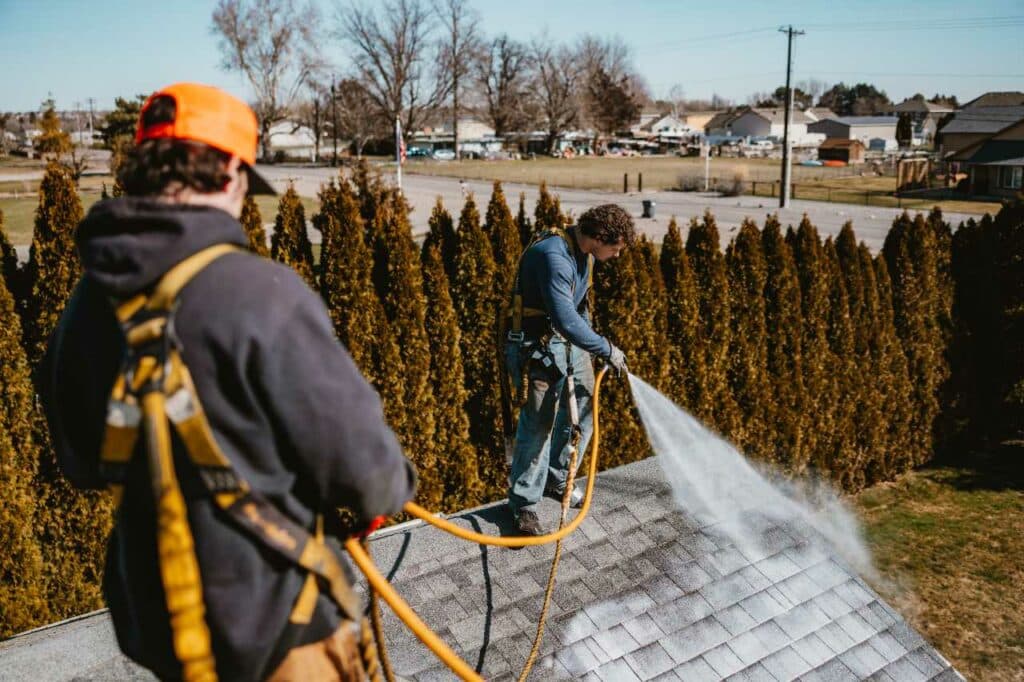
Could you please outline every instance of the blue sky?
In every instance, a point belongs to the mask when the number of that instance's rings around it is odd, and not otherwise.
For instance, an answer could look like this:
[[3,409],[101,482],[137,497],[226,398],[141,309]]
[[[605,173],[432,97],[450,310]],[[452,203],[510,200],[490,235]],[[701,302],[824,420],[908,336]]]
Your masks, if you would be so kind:
[[[488,36],[502,31],[526,41],[545,30],[553,39],[571,40],[582,33],[619,34],[634,50],[634,63],[658,97],[678,83],[688,97],[708,98],[714,92],[743,104],[751,92],[772,90],[784,82],[785,37],[774,29],[789,24],[807,31],[794,46],[795,79],[875,83],[897,101],[918,91],[956,94],[962,102],[990,90],[1024,90],[1024,2],[1020,0],[928,0],[824,2],[791,2],[623,0],[472,0]],[[176,80],[194,80],[218,85],[245,97],[246,85],[237,75],[221,70],[217,42],[210,29],[213,0],[180,0],[158,3],[135,0],[0,0],[0,110],[33,110],[51,92],[62,110],[93,97],[101,110],[111,107],[115,96],[149,92]],[[345,47],[335,38],[326,41],[326,55],[344,70]],[[340,1],[319,0],[328,27]],[[990,17],[1017,17],[1020,21],[995,26]]]

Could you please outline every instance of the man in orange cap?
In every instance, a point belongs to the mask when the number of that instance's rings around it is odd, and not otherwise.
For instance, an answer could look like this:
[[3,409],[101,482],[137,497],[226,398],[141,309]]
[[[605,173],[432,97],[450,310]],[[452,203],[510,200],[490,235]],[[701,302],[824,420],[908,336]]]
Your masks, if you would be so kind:
[[[324,548],[318,518],[346,506],[368,527],[373,519],[396,512],[414,495],[415,473],[383,417],[380,400],[337,340],[322,301],[292,269],[244,251],[247,240],[238,220],[246,193],[273,191],[254,169],[258,130],[253,112],[240,100],[209,86],[181,82],[153,94],[141,109],[135,148],[118,177],[127,196],[97,203],[80,225],[76,238],[84,273],[51,341],[42,371],[45,407],[62,469],[77,487],[98,488],[111,484],[123,491],[108,549],[103,588],[122,651],[163,679],[361,679],[355,620],[338,597],[345,584],[304,553]],[[176,437],[162,440],[185,511],[172,519],[151,462],[157,437],[145,398],[146,392],[167,391],[166,415]],[[219,254],[192,271],[158,315],[159,323],[134,326],[175,273],[204,253]],[[140,379],[136,357],[162,358],[146,380]],[[191,397],[168,386],[184,365]],[[116,433],[136,435],[116,462]],[[179,566],[198,566],[198,571],[167,569],[170,553]],[[197,437],[208,451],[198,456],[193,446]],[[185,429],[203,419],[203,429]],[[202,618],[184,618],[182,608]]]

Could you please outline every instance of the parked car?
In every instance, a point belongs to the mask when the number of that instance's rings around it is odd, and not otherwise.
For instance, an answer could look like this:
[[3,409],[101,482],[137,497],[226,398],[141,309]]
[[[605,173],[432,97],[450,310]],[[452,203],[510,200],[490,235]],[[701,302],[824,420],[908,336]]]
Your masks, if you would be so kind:
[[454,150],[448,149],[438,149],[433,151],[433,159],[441,161],[450,161],[455,159],[455,154]]
[[407,158],[428,158],[431,156],[431,152],[427,149],[418,147],[409,147],[406,153]]

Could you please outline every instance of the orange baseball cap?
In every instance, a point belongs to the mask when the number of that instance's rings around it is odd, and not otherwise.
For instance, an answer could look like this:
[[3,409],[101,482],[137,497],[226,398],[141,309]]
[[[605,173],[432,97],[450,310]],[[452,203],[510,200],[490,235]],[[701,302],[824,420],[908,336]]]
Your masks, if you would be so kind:
[[[148,139],[166,138],[198,141],[240,158],[247,168],[250,194],[276,194],[271,185],[255,171],[258,130],[256,116],[246,103],[218,88],[196,83],[178,83],[162,89],[149,97],[141,109],[135,140],[137,144]],[[175,102],[175,117],[173,121],[158,123],[144,128],[142,123],[144,115],[156,97],[171,97]]]

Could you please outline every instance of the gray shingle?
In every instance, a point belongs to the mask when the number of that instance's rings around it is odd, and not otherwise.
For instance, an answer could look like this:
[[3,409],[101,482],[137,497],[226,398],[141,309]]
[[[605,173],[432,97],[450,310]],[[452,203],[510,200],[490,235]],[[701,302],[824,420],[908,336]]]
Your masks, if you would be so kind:
[[758,663],[757,665],[750,666],[727,678],[727,682],[778,682],[776,679],[765,667]]
[[684,593],[688,593],[696,591],[700,589],[712,580],[711,575],[707,572],[695,561],[690,561],[681,566],[673,567],[669,576]]
[[703,658],[724,678],[737,672],[745,667],[744,663],[725,643],[703,654]]
[[812,633],[805,637],[796,641],[792,644],[792,648],[806,661],[813,667],[817,667],[834,658],[835,654],[818,636]]
[[641,646],[629,633],[623,626],[619,625],[610,630],[596,633],[591,638],[602,650],[606,652],[611,660],[617,659],[634,650]]
[[709,663],[699,656],[679,666],[675,670],[677,676],[685,682],[717,682],[721,680],[721,676],[713,669]]
[[691,625],[713,613],[714,609],[700,593],[692,593],[684,596],[672,602],[654,607],[648,612],[663,632],[670,633]]
[[952,668],[947,668],[940,673],[932,678],[930,682],[966,682],[964,677]]
[[825,591],[804,573],[798,573],[781,582],[776,583],[776,587],[795,604],[800,604],[815,598]]
[[877,652],[869,643],[865,643],[852,648],[840,655],[840,659],[852,671],[862,678],[866,678],[885,667],[888,661]]
[[548,680],[571,680],[576,677],[558,660],[552,655],[548,655],[538,660],[535,666],[534,678]]
[[657,575],[643,583],[642,587],[655,603],[660,604],[669,602],[683,596],[683,591],[669,578],[663,575]]
[[710,559],[713,564],[720,574],[726,576],[749,565],[749,561],[735,547],[730,547],[725,549],[721,549],[711,554]]
[[765,657],[771,653],[764,644],[751,632],[745,632],[728,640],[727,644],[745,665],[751,665]]
[[773,584],[771,580],[764,576],[758,569],[751,565],[742,568],[739,572],[751,585],[757,591],[764,590]]
[[907,653],[906,649],[890,632],[882,632],[875,635],[869,640],[870,645],[889,662],[898,660]]
[[891,626],[888,630],[908,651],[913,651],[926,643],[922,636],[915,631],[904,621],[899,621]]
[[849,613],[835,620],[835,621],[851,638],[854,642],[859,643],[864,641],[877,633],[866,621],[855,613]]
[[787,554],[802,570],[808,568],[828,558],[827,554],[817,546],[805,542],[785,550]]
[[708,617],[666,637],[661,642],[676,663],[683,663],[722,643],[726,642],[731,636],[714,617]]
[[836,622],[830,622],[815,633],[834,653],[839,654],[854,646],[857,643]]
[[847,572],[832,560],[827,560],[810,567],[805,571],[806,575],[821,587],[822,590],[828,590],[837,585],[841,584],[847,580],[849,576]]
[[852,609],[856,609],[871,603],[876,598],[872,595],[854,580],[850,580],[846,582],[836,586],[833,589],[839,597],[848,603]]
[[599,666],[611,661],[614,658],[607,652],[592,638],[587,638],[582,641],[598,661]]
[[761,573],[774,582],[778,582],[798,573],[800,569],[793,560],[788,557],[785,553],[780,553],[758,562],[754,565]]
[[579,677],[591,670],[595,670],[600,666],[600,662],[584,641],[579,641],[569,647],[565,647],[555,650],[554,655],[558,662],[562,664],[569,673],[575,677]]
[[778,601],[767,591],[763,591],[750,596],[742,601],[738,604],[758,623],[766,622],[789,610]]
[[946,666],[942,665],[935,657],[931,656],[924,647],[913,650],[907,654],[907,658],[923,673],[929,677],[935,676],[944,670]]
[[766,653],[774,652],[788,645],[791,640],[787,634],[773,621],[769,621],[760,625],[750,631],[766,648]]
[[585,612],[595,624],[599,630],[605,630],[615,626],[632,615],[625,608],[623,603],[616,598],[612,598],[589,604],[585,608]]
[[716,613],[715,616],[724,627],[734,636],[751,629],[759,623],[748,614],[741,605],[736,604]]
[[604,682],[639,682],[640,678],[635,675],[625,660],[620,659],[612,661],[599,667],[596,672],[597,677]]
[[860,682],[860,679],[851,671],[838,659],[832,659],[832,660],[817,668],[807,673],[800,678],[801,682]]
[[567,646],[585,638],[596,632],[598,628],[585,612],[575,612],[558,617],[549,622],[552,634],[556,636],[563,646]]
[[835,619],[851,611],[851,607],[833,591],[831,590],[815,597],[815,602],[830,618]]
[[656,642],[626,655],[625,659],[629,665],[640,678],[645,680],[653,678],[673,668],[673,660],[661,645]]
[[819,629],[831,621],[828,616],[812,602],[806,602],[795,607],[786,613],[775,618],[775,622],[795,641]]
[[900,682],[923,682],[928,679],[926,675],[919,670],[906,656],[897,661],[889,663],[883,670],[894,679]]
[[810,665],[805,661],[789,646],[778,651],[760,662],[775,678],[781,681],[795,679],[804,673],[810,671]]
[[742,575],[737,573],[715,581],[703,587],[700,591],[716,611],[736,603],[755,593],[754,589]]
[[642,646],[648,644],[661,638],[664,634],[660,627],[654,621],[649,614],[642,614],[624,622],[623,626],[638,644]]

